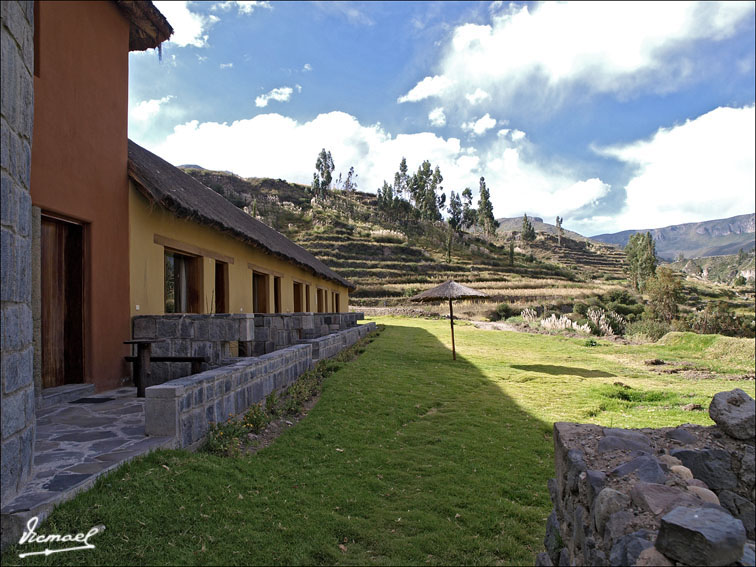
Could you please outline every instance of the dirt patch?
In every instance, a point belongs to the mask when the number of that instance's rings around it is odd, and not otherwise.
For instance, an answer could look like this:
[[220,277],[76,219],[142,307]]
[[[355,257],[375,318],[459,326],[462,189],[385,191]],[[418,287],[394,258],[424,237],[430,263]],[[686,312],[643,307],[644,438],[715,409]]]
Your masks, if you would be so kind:
[[268,446],[283,433],[305,418],[321,397],[321,392],[318,393],[305,402],[304,402],[302,411],[295,415],[289,415],[277,418],[269,422],[265,430],[257,434],[251,433],[247,435],[247,439],[241,454],[251,455]]

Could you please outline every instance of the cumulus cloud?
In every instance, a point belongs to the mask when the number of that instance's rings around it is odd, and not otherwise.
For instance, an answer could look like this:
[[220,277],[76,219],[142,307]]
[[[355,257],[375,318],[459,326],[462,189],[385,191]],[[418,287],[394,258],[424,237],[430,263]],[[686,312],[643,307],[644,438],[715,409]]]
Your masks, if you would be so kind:
[[485,115],[476,120],[463,123],[461,126],[463,130],[471,132],[471,134],[479,136],[496,126],[496,120],[487,113]]
[[482,89],[478,87],[475,92],[465,95],[465,97],[470,104],[476,104],[491,98],[490,94]]
[[221,63],[220,65],[220,69],[224,69],[233,68],[233,63],[231,62],[227,63]]
[[[275,88],[265,94],[257,96],[254,103],[258,107],[266,107],[269,101],[288,102],[290,99],[294,89],[291,87],[285,86],[287,87],[281,87]],[[301,86],[296,85],[298,92],[301,92]]]
[[172,163],[199,163],[211,169],[229,170],[243,176],[282,178],[295,182],[310,184],[318,152],[324,147],[332,153],[336,167],[335,176],[346,175],[352,165],[359,176],[359,190],[375,192],[384,180],[391,181],[401,159],[405,157],[412,173],[426,159],[441,169],[445,191],[460,191],[469,186],[476,195],[480,176],[486,176],[496,216],[515,216],[524,213],[552,217],[558,214],[568,219],[573,212],[591,204],[605,195],[609,187],[599,179],[584,178],[564,168],[554,170],[536,160],[526,139],[514,144],[510,139],[496,138],[488,150],[481,152],[453,137],[445,138],[430,132],[393,135],[378,124],[362,125],[354,116],[341,112],[329,112],[304,123],[273,112],[229,123],[191,121],[175,126],[172,133],[159,144],[145,142],[146,146]]
[[198,47],[203,47],[207,45],[209,27],[220,19],[213,15],[207,16],[191,11],[188,6],[189,2],[181,1],[155,1],[154,4],[170,23],[175,31],[168,42],[179,47],[193,46]]
[[616,230],[655,228],[674,224],[720,218],[753,212],[756,207],[756,199],[754,195],[756,163],[756,116],[752,105],[743,108],[720,107],[680,125],[660,129],[648,139],[627,144],[597,149],[600,154],[613,157],[636,168],[634,175],[626,186],[627,198],[625,207],[616,220]]
[[139,102],[132,107],[129,112],[129,120],[137,122],[146,122],[152,119],[160,112],[161,106],[167,103],[171,100],[175,98],[173,95],[168,95],[159,99],[153,99]]
[[309,63],[305,63],[302,69],[303,72],[308,72],[312,71],[312,67]]
[[571,88],[579,87],[586,94],[607,93],[623,98],[639,92],[670,92],[701,74],[691,50],[697,42],[722,40],[734,35],[741,25],[754,17],[754,4],[729,2],[638,2],[568,3],[546,2],[535,6],[513,4],[492,14],[490,25],[465,24],[455,28],[440,64],[440,74],[424,79],[398,101],[416,101],[433,96],[462,102],[480,89],[504,105],[518,95],[538,98],[534,103],[542,104],[545,100],[558,105]]
[[428,76],[421,81],[406,94],[397,99],[397,103],[412,102],[416,102],[430,97],[439,96],[452,86],[453,82],[451,79],[441,76]]
[[428,118],[431,125],[437,127],[441,127],[445,126],[446,122],[446,118],[443,107],[436,107],[428,114]]
[[215,11],[218,10],[227,11],[234,7],[238,8],[238,13],[243,14],[252,14],[255,10],[259,8],[272,9],[271,3],[267,1],[241,0],[229,0],[214,4],[211,9]]

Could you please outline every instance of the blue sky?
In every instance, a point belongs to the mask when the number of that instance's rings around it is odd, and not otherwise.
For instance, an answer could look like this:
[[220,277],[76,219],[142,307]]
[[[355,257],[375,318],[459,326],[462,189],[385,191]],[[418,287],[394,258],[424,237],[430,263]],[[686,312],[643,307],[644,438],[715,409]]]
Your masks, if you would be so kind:
[[479,176],[485,176],[497,217],[527,214],[552,222],[556,214],[565,218],[564,227],[587,235],[713,219],[755,212],[755,54],[754,3],[641,2],[637,3],[377,2],[154,2],[174,27],[174,36],[163,45],[161,61],[154,50],[130,54],[129,137],[175,164],[196,164],[245,176],[280,178],[309,184],[317,154],[323,146],[332,152],[338,175],[355,166],[359,190],[375,192],[384,179],[391,181],[403,155],[413,171],[425,158],[442,169],[444,191],[477,190]]

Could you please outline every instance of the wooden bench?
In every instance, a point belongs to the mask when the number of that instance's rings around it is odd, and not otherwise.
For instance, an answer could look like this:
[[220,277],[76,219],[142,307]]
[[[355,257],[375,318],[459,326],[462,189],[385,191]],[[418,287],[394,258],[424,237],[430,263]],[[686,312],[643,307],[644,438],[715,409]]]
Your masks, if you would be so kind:
[[128,356],[124,357],[127,362],[134,363],[134,370],[133,375],[138,397],[145,397],[145,387],[153,385],[150,379],[151,375],[150,364],[156,362],[191,363],[191,372],[194,374],[201,372],[201,364],[209,362],[209,357],[203,356],[151,356],[151,344],[159,341],[151,340],[134,340],[132,341],[125,341],[126,344],[136,344],[138,351],[137,356]]

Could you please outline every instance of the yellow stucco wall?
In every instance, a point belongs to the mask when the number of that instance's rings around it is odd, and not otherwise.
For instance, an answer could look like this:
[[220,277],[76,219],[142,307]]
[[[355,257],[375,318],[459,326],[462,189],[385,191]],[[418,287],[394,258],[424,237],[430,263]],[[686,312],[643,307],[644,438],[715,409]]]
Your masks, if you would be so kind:
[[[281,277],[281,312],[294,312],[294,281],[309,286],[310,311],[317,311],[317,290],[322,288],[326,304],[323,311],[334,312],[333,293],[339,293],[340,312],[348,312],[348,289],[332,281],[316,276],[311,272],[236,239],[227,234],[187,220],[179,219],[164,208],[150,203],[129,181],[130,312],[132,316],[164,314],[164,251],[168,248],[194,255],[199,258],[200,272],[200,313],[214,312],[215,284],[215,263],[217,259],[228,262],[228,313],[253,313],[252,280],[253,270],[248,266],[253,265],[259,272],[268,274],[268,312],[274,312],[274,276]],[[306,311],[306,303],[303,299],[302,311]]]

